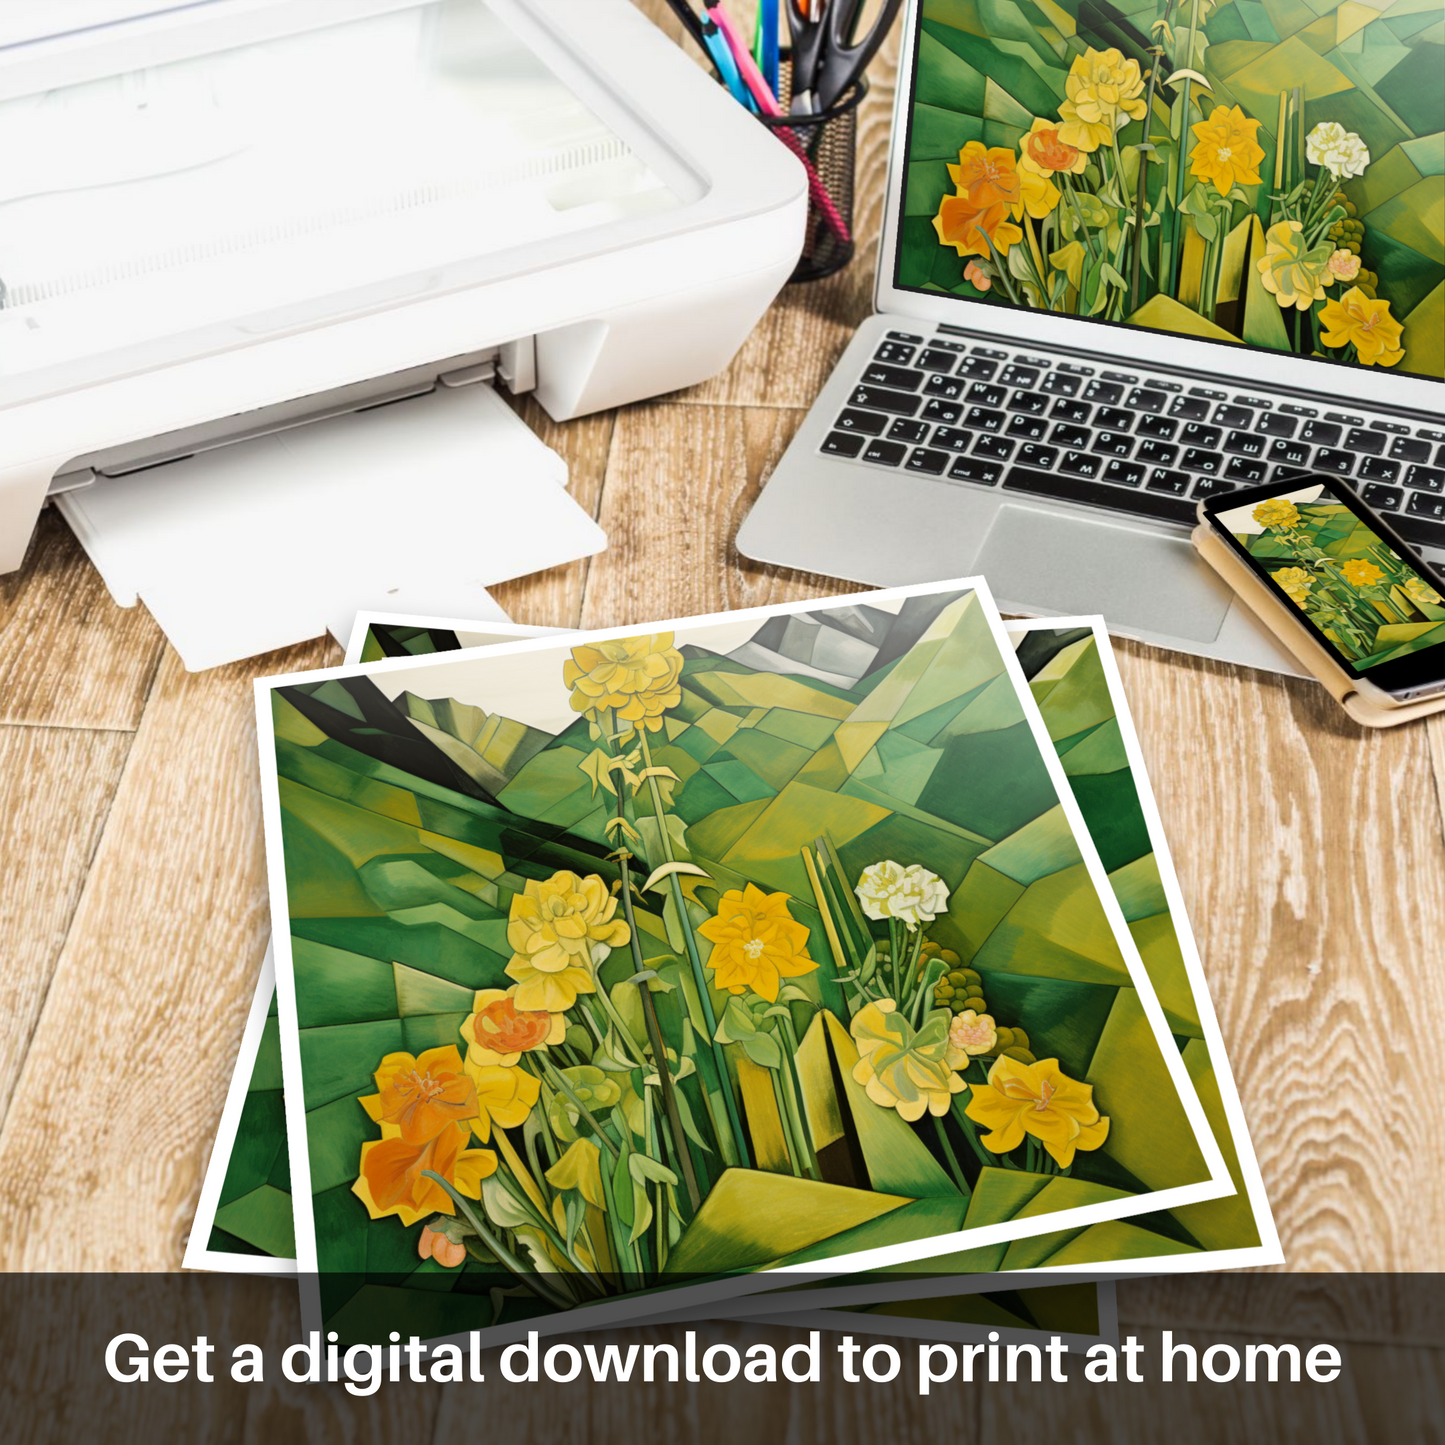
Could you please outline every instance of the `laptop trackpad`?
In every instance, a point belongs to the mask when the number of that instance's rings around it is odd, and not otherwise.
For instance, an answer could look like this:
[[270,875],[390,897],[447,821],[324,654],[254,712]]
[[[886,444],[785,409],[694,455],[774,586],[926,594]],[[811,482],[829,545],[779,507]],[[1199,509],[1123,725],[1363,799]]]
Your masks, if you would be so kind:
[[1188,540],[1151,535],[1118,524],[1024,506],[1004,505],[989,531],[976,564],[1005,612],[1009,603],[1063,614],[1102,613],[1110,624],[1155,634],[1164,633],[1203,643],[1216,639],[1232,601],[1232,593],[1196,555]]

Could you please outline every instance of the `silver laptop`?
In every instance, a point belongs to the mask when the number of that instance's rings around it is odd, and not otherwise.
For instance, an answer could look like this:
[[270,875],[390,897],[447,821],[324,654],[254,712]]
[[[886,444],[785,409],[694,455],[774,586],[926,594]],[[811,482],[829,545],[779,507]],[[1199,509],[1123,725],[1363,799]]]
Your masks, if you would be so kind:
[[1193,553],[1188,537],[1199,498],[1301,469],[1346,478],[1438,567],[1445,562],[1445,169],[1445,66],[1441,6],[1396,17],[1394,5],[1169,7],[1129,14],[1072,0],[1002,0],[987,6],[916,0],[907,11],[874,304],[737,535],[739,550],[757,560],[882,586],[984,573],[1004,610],[1033,616],[1102,612],[1114,632],[1174,649],[1285,672],[1300,671]]

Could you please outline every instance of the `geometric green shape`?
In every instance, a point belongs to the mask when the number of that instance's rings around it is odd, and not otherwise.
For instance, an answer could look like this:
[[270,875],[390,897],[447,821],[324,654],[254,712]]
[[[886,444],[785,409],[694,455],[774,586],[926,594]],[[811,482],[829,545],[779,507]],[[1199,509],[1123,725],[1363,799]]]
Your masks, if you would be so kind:
[[1401,148],[1421,175],[1437,176],[1445,175],[1445,132],[1439,132],[1401,143]]
[[1067,815],[1061,805],[1057,805],[1024,825],[1019,830],[979,855],[978,861],[1017,883],[1027,886],[1045,876],[1076,865],[1080,860],[1080,851]]
[[348,1185],[358,1177],[360,1170],[360,1153],[363,1143],[380,1139],[380,1128],[370,1118],[354,1096],[346,1096],[306,1114],[306,1129],[312,1193],[317,1194],[344,1183]]
[[1096,1223],[1074,1237],[1065,1239],[1038,1267],[1055,1267],[1097,1264],[1106,1265],[1109,1261],[1182,1255],[1199,1252],[1194,1246],[1151,1231],[1127,1220]]
[[474,991],[442,978],[399,964],[393,964],[393,971],[397,1013],[403,1018],[418,1014],[454,1013],[459,1010],[470,1012]]
[[1215,1139],[1221,1150],[1237,1191],[1234,1195],[1178,1208],[1170,1212],[1207,1251],[1250,1248],[1260,1245],[1260,1236],[1239,1163],[1238,1151],[1232,1136],[1207,1046],[1200,1040],[1191,1040],[1183,1050],[1182,1056]]
[[1406,353],[1401,369],[1436,378],[1445,377],[1445,281],[1442,281],[1404,317],[1401,344]]
[[785,709],[775,708],[769,710],[756,724],[755,731],[801,746],[811,752],[816,751],[832,736],[838,725],[836,719]]
[[1095,639],[1091,634],[1065,648],[1048,662],[1034,677],[1031,686],[1037,700],[1042,684],[1053,683],[1039,704],[1050,738],[1057,741],[1111,719],[1115,711]]
[[1109,875],[1109,881],[1126,921],[1131,922],[1169,911],[1155,855],[1151,852],[1122,867]]
[[404,1046],[407,1052],[420,1056],[425,1050],[459,1044],[459,1029],[471,1013],[470,1002],[464,1012],[412,1015],[402,1020]]
[[756,775],[745,763],[733,758],[706,763],[702,770],[729,793],[731,801],[746,803],[774,797],[777,790]]
[[1126,984],[1132,982],[1086,866],[1082,862],[1032,883],[974,956],[972,966],[978,969],[1099,983]]
[[1069,750],[1064,757],[1064,772],[1072,778],[1077,775],[1111,773],[1127,768],[1129,764],[1117,719],[1110,719]]
[[1027,1171],[984,1166],[975,1182],[964,1227],[970,1229],[1004,1223],[1014,1218],[1047,1185],[1048,1177]]
[[922,104],[913,106],[909,136],[910,175],[920,160],[943,159],[956,164],[958,154],[969,141],[981,139],[983,131],[982,121],[975,116],[957,110]]
[[391,965],[293,935],[292,950],[299,1024],[300,1028],[394,1017],[398,1008]]
[[225,1203],[250,1193],[266,1181],[273,1167],[277,1154],[286,1149],[286,1130],[282,1097],[279,1091],[247,1093],[243,1101],[232,1151],[226,1164],[226,1171],[219,1199]]
[[1140,954],[1147,975],[1165,1013],[1167,1025],[1172,1033],[1193,1038],[1202,1036],[1197,1001],[1185,968],[1178,936],[1169,913],[1164,913],[1130,922],[1129,929]]
[[279,1021],[273,1012],[265,1021],[259,1041],[251,1078],[247,1086],[249,1091],[278,1090],[284,1087],[279,1039]]
[[855,1226],[903,1207],[909,1199],[786,1175],[732,1167],[722,1173],[669,1255],[663,1275],[710,1274],[763,1268],[776,1259],[810,1247]]
[[384,1056],[404,1049],[402,1022],[398,1018],[323,1028],[299,1030],[299,1042],[305,1090],[304,1108],[308,1112],[348,1094],[358,1095],[376,1091],[372,1075]]
[[944,745],[944,755],[917,801],[920,808],[989,840],[1003,840],[1058,803],[1052,779],[1039,756],[1032,731],[1025,721],[1008,729],[950,737]]
[[940,42],[941,28],[924,21],[918,38],[917,69],[914,93],[915,103],[934,106],[946,110],[981,114],[986,84],[984,76]]
[[1152,843],[1131,774],[1124,770],[1119,772],[1071,776],[1070,784],[1106,873],[1111,873],[1151,851]]
[[216,1210],[215,1221],[218,1226],[266,1254],[281,1259],[295,1259],[293,1204],[291,1196],[268,1185],[263,1186]]
[[1094,1104],[1111,1122],[1104,1150],[1152,1191],[1204,1181],[1209,1176],[1185,1110],[1160,1053],[1137,993],[1131,987],[1119,990],[1084,1082],[1094,1085]]
[[963,881],[951,896],[948,914],[938,921],[946,926],[938,932],[939,942],[955,947],[965,959],[972,959],[999,922],[1022,894],[1023,886],[992,868],[980,858],[970,868]]
[[[754,728],[744,728],[735,732],[728,744],[728,751],[745,765],[773,791],[778,791],[795,776],[816,750]],[[749,796],[740,800],[749,801],[761,794],[750,792]],[[824,718],[819,721],[832,723],[831,719]]]
[[1021,716],[1021,708],[1011,677],[1006,673],[1000,673],[975,696],[970,698],[949,723],[941,728],[932,740],[937,743],[958,735],[996,730],[1009,727],[1018,722]]

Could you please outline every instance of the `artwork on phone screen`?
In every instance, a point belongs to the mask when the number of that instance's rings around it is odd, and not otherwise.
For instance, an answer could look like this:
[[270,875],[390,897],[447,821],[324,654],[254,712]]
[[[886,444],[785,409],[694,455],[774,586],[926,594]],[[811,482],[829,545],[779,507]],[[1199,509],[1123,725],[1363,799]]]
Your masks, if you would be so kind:
[[1421,574],[1323,485],[1313,485],[1260,502],[1220,512],[1217,518],[1273,583],[1355,668],[1362,671],[1445,642],[1445,601],[1434,582]]

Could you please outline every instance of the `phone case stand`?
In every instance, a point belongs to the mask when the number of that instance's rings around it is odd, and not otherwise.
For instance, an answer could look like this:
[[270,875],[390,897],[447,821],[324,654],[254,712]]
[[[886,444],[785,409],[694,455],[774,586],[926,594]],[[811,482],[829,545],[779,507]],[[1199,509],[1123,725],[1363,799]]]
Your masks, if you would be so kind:
[[1378,703],[1360,693],[1356,680],[1350,677],[1301,623],[1295,622],[1267,586],[1205,523],[1195,527],[1191,540],[1202,558],[1214,568],[1258,618],[1343,707],[1352,719],[1366,727],[1392,727],[1445,711],[1445,694],[1428,699],[1392,705]]

